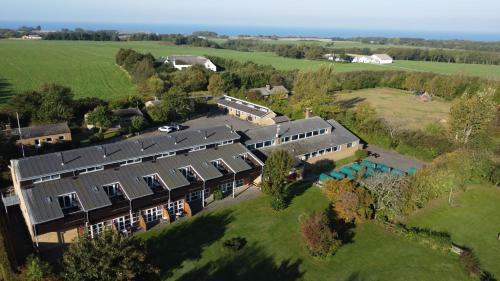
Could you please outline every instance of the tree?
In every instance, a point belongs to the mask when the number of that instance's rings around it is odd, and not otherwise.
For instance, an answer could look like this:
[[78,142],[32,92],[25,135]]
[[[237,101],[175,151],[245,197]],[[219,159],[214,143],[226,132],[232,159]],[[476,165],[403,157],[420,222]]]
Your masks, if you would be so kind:
[[270,155],[265,162],[262,179],[262,185],[263,191],[274,196],[279,196],[284,194],[288,176],[295,163],[294,159],[287,151],[283,150],[276,150]]
[[30,255],[27,260],[27,270],[26,274],[29,281],[42,281],[55,280],[55,278],[53,278],[52,270],[49,264],[38,256]]
[[300,232],[302,240],[306,246],[311,255],[319,257],[325,257],[334,253],[342,244],[341,240],[338,238],[338,234],[330,228],[328,218],[325,213],[317,212],[313,212],[302,221],[300,225]]
[[163,105],[163,100],[158,106],[154,106],[147,108],[148,115],[150,116],[151,120],[155,121],[153,122],[161,123],[169,121],[169,116],[170,112],[168,107],[164,106]]
[[146,124],[146,120],[141,116],[133,116],[131,119],[131,127],[133,131],[140,131],[145,128]]
[[377,172],[372,175],[364,179],[360,180],[361,185],[371,192],[375,199],[374,208],[375,206],[375,216],[379,217],[380,215],[388,220],[392,220],[401,215],[404,214],[405,209],[405,205],[409,196],[410,184],[410,178],[407,176],[401,176],[388,173]]
[[491,89],[473,94],[464,94],[452,104],[450,111],[450,129],[451,135],[454,141],[460,144],[465,145],[486,130],[493,119],[495,115],[495,105],[493,101],[494,93]]
[[363,187],[358,187],[351,181],[345,179],[338,181],[332,180],[328,181],[324,184],[323,191],[332,204],[333,210],[337,216],[347,222],[360,221],[371,218],[373,214],[373,199],[367,191]]
[[175,73],[173,80],[174,87],[182,89],[182,91],[190,93],[190,92],[201,91],[207,90],[208,80],[208,74],[206,69],[201,65],[194,65],[190,67],[182,70]]
[[334,77],[333,68],[329,67],[321,67],[319,70],[315,71],[300,72],[297,76],[294,85],[294,94],[291,99],[302,109],[308,107],[312,107],[316,105],[328,103],[330,102],[329,94],[333,91],[334,82],[333,77]]
[[135,239],[124,237],[117,233],[109,230],[106,230],[93,239],[87,234],[82,237],[76,242],[70,245],[68,250],[64,253],[63,260],[63,279],[69,281],[121,281],[136,280],[149,274],[156,272],[156,268],[147,262],[147,253],[145,245],[139,239]]
[[55,123],[70,120],[73,116],[73,95],[70,88],[51,83],[42,85],[40,92],[41,100],[39,106],[35,111],[32,122],[41,124],[48,123]]
[[165,89],[165,82],[156,75],[151,77],[147,80],[147,86],[149,90],[155,97],[159,98],[164,91]]
[[225,90],[224,80],[222,79],[221,75],[217,74],[212,74],[214,75],[210,76],[208,86],[208,90],[212,95],[217,96],[223,95]]
[[99,128],[102,133],[102,129],[106,129],[110,127],[115,120],[116,119],[111,111],[107,106],[97,106],[93,111],[88,114],[86,122],[95,126]]
[[162,101],[160,105],[166,112],[175,119],[183,119],[187,117],[193,110],[191,104],[191,100],[188,94],[178,87],[174,87],[169,90],[170,91],[162,96]]
[[42,97],[41,93],[36,91],[28,91],[13,96],[9,101],[7,106],[7,110],[11,116],[16,116],[16,113],[18,113],[22,123],[30,123],[32,118],[40,106]]

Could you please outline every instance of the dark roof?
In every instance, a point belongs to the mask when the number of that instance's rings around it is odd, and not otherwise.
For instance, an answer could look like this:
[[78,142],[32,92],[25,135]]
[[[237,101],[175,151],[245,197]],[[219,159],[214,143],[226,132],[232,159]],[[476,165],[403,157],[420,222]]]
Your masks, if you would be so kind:
[[248,91],[255,91],[259,92],[262,96],[267,96],[278,93],[279,92],[284,92],[288,94],[289,92],[289,90],[285,87],[281,85],[276,85],[278,86],[270,86],[269,89],[266,85],[266,87],[256,88],[251,89]]
[[119,109],[113,110],[113,115],[120,117],[140,116],[144,116],[143,115],[142,111],[136,108],[129,108],[125,109]]
[[253,144],[264,141],[269,140],[275,139],[277,131],[277,127],[279,126],[279,137],[284,137],[312,131],[322,129],[326,129],[331,127],[331,124],[324,120],[320,117],[313,117],[311,118],[303,119],[272,125],[250,130],[243,132],[249,139],[245,142],[246,145]]
[[272,119],[276,124],[286,122],[290,122],[290,119],[286,116],[277,116],[273,118]]
[[127,140],[109,144],[88,147],[24,158],[15,160],[11,160],[13,167],[17,169],[17,174],[20,180],[24,180],[38,177],[45,175],[57,174],[66,171],[72,171],[79,169],[98,166],[146,156],[186,149],[197,146],[210,144],[220,142],[226,140],[236,140],[241,137],[227,126],[220,126],[205,129],[181,131],[163,135],[145,138],[137,140]]
[[320,135],[300,140],[288,142],[284,144],[266,147],[260,149],[265,155],[269,155],[273,151],[278,149],[282,149],[290,152],[293,156],[298,156],[316,151],[323,149],[356,141],[360,139],[337,122],[333,120],[329,120],[328,123],[332,124],[333,128],[331,134]]
[[119,183],[127,198],[131,200],[149,195],[154,193],[141,177],[148,175],[157,174],[169,190],[173,190],[190,184],[186,178],[177,170],[190,165],[205,181],[223,176],[209,161],[222,159],[232,171],[238,173],[252,168],[244,161],[236,156],[247,153],[257,160],[243,145],[238,143],[228,145],[220,146],[216,149],[207,149],[158,159],[154,162],[150,161],[123,166],[118,169],[109,169],[80,175],[74,178],[65,178],[39,183],[30,188],[23,190],[23,194],[33,223],[37,224],[64,217],[58,202],[57,196],[75,192],[83,210],[87,211],[112,205],[107,195],[101,187],[106,184]]
[[175,64],[180,65],[186,65],[203,64],[208,61],[208,59],[202,56],[184,55],[176,55],[174,56],[168,56],[167,60],[170,62],[175,62]]
[[[33,138],[46,136],[53,135],[69,133],[71,132],[66,122],[62,122],[62,123],[42,125],[26,127],[21,128],[21,134],[22,138]],[[13,128],[12,133],[18,136],[19,131]]]
[[249,114],[256,115],[254,116],[262,117],[272,112],[269,108],[238,99],[232,97],[226,96],[224,96],[218,100],[218,104],[227,107],[233,108]]

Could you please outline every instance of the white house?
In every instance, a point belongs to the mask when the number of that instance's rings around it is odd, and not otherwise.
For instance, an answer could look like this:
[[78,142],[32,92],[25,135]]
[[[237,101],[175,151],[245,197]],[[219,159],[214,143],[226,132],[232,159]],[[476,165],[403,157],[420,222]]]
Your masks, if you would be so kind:
[[366,55],[363,55],[349,54],[353,59],[352,58],[352,63],[358,63],[379,64],[389,64],[393,63],[393,58],[386,54],[375,54],[370,56]]
[[164,63],[171,63],[176,69],[181,70],[185,68],[191,67],[192,65],[199,64],[203,65],[205,68],[211,70],[215,72],[217,71],[217,68],[215,64],[208,59],[202,56],[182,55],[178,55],[180,56],[171,56],[167,57]]
[[22,39],[27,40],[41,40],[42,38],[41,36],[37,35],[24,35],[23,34]]
[[373,60],[373,63],[382,64],[389,64],[393,63],[393,58],[386,54],[374,54],[371,56]]

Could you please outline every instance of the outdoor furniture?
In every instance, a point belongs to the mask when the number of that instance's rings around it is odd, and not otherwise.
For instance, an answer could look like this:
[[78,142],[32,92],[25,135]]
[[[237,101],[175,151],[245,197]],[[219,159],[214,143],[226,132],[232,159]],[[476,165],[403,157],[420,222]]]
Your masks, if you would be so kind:
[[320,174],[319,178],[319,182],[322,182],[320,183],[330,180],[334,179],[333,178],[326,174],[322,173],[323,174]]
[[405,174],[404,172],[396,169],[394,169],[390,172],[394,175],[399,176],[404,176]]
[[330,176],[337,180],[340,180],[345,178],[345,174],[335,171],[332,171],[330,174]]
[[344,167],[343,166],[340,172],[345,174],[348,175],[353,175],[355,172],[356,171],[347,166]]
[[366,160],[362,160],[361,165],[369,168],[376,168],[376,164],[370,161],[365,159]]
[[367,168],[365,173],[365,177],[371,176],[374,172],[374,169],[372,168]]
[[357,163],[353,163],[351,166],[351,170],[352,169],[358,172],[361,171],[362,167],[362,166]]
[[389,173],[391,170],[391,168],[382,164],[380,164],[376,166],[376,169],[382,172]]
[[410,175],[414,175],[416,173],[417,169],[414,167],[410,167],[408,173]]

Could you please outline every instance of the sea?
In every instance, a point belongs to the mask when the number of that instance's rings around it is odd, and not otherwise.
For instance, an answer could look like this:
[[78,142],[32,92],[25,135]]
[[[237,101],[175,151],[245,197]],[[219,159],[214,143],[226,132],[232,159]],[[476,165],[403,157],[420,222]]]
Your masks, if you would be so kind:
[[149,32],[165,34],[190,34],[195,31],[212,31],[222,35],[232,36],[245,35],[255,36],[262,35],[266,36],[295,37],[310,37],[331,38],[333,37],[344,38],[377,36],[391,38],[409,38],[440,39],[444,40],[449,39],[469,40],[478,41],[500,41],[500,33],[433,31],[386,30],[350,29],[330,27],[321,28],[317,27],[266,26],[224,25],[194,24],[141,23],[128,23],[62,22],[0,21],[0,28],[17,28],[21,26],[35,26],[40,25],[43,30],[55,31],[65,28],[69,29],[80,28],[91,30],[116,30],[122,32]]

